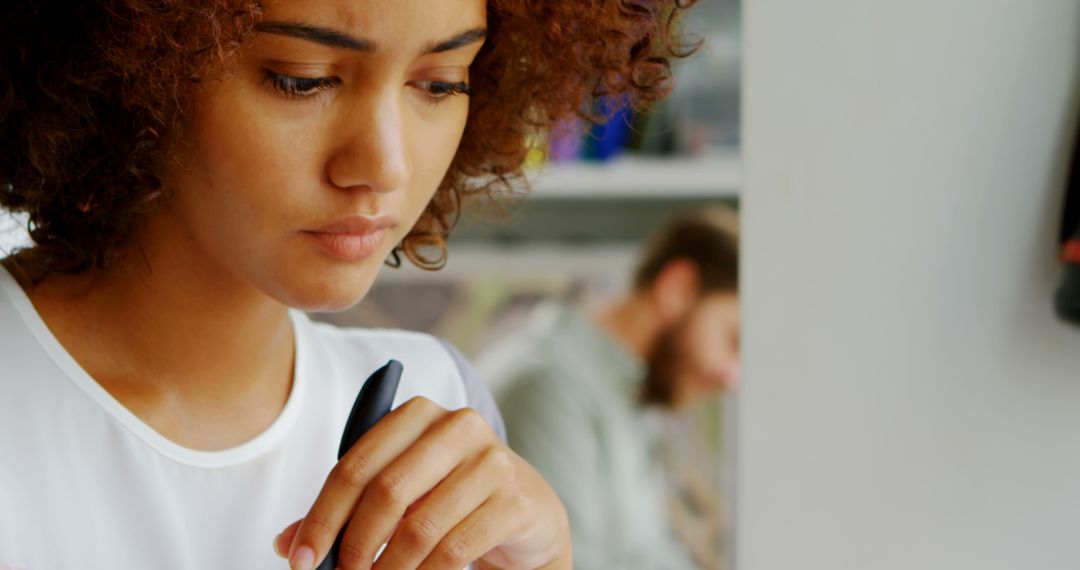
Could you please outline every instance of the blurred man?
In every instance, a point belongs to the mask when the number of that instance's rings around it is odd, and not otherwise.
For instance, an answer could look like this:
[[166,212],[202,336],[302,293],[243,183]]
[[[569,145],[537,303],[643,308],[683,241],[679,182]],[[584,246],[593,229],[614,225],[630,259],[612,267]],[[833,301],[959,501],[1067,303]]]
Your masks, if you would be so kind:
[[590,316],[568,307],[546,306],[533,315],[527,332],[503,345],[501,365],[486,371],[499,389],[499,403],[507,425],[510,445],[542,472],[560,495],[568,511],[574,540],[575,568],[582,570],[684,569],[697,567],[686,548],[675,540],[665,505],[664,476],[656,448],[656,414],[684,409],[708,395],[734,388],[739,380],[738,229],[734,214],[726,210],[712,210],[672,221],[653,237],[638,267],[631,292]]

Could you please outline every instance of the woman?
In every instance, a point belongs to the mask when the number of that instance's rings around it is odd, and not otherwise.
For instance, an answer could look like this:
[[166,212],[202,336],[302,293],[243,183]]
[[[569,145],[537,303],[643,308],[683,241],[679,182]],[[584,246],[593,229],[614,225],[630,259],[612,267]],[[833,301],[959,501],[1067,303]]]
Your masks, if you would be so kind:
[[[490,399],[454,351],[430,337],[401,332],[340,330],[310,323],[298,310],[339,311],[361,300],[387,257],[437,269],[462,199],[505,188],[520,171],[529,138],[605,94],[648,104],[666,90],[678,1],[278,0],[261,4],[236,0],[104,0],[97,2],[32,2],[5,9],[0,94],[0,206],[29,214],[33,246],[4,260],[0,282],[0,568],[275,568],[270,546],[294,568],[313,569],[342,529],[341,568],[523,568],[571,568],[571,548],[564,509],[547,483],[501,441],[501,421]],[[337,463],[334,451],[352,399],[365,377],[391,357],[406,366],[395,409]]]

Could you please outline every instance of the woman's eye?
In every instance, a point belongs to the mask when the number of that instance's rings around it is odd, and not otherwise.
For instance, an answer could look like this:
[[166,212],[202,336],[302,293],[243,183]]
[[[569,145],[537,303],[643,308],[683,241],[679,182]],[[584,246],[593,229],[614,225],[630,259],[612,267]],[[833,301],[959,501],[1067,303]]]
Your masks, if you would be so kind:
[[296,98],[309,97],[319,92],[336,86],[340,83],[340,79],[333,77],[299,77],[281,74],[266,70],[265,79],[273,88],[287,96]]
[[425,92],[429,99],[436,103],[441,102],[454,95],[465,95],[467,96],[471,94],[470,86],[465,82],[420,81],[414,81],[412,85]]

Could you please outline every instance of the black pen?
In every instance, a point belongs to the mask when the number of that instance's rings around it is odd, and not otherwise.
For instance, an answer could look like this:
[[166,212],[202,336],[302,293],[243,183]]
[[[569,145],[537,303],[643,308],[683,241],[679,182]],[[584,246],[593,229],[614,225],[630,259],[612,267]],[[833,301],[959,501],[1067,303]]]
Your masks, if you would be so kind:
[[[346,424],[338,451],[339,461],[365,433],[390,411],[399,383],[403,368],[402,363],[392,359],[384,366],[373,373],[364,383],[354,403]],[[341,529],[330,552],[316,570],[336,570],[339,551],[345,530]]]

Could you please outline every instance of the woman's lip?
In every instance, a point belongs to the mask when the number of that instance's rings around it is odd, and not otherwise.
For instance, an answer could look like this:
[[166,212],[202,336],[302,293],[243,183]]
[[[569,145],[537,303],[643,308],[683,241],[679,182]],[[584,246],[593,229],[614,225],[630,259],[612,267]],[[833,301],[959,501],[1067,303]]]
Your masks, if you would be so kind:
[[305,230],[306,232],[332,234],[344,234],[361,235],[391,228],[397,224],[397,220],[391,216],[385,216],[372,217],[356,215],[346,217],[313,229]]
[[314,231],[304,231],[303,233],[325,252],[338,259],[348,262],[357,262],[369,257],[378,251],[385,237],[386,230],[379,229],[365,233],[334,233]]
[[369,217],[365,216],[349,216],[310,230],[301,232],[308,237],[325,252],[338,259],[349,262],[354,262],[366,259],[378,251],[385,237],[387,230],[397,225],[396,219],[390,216]]

